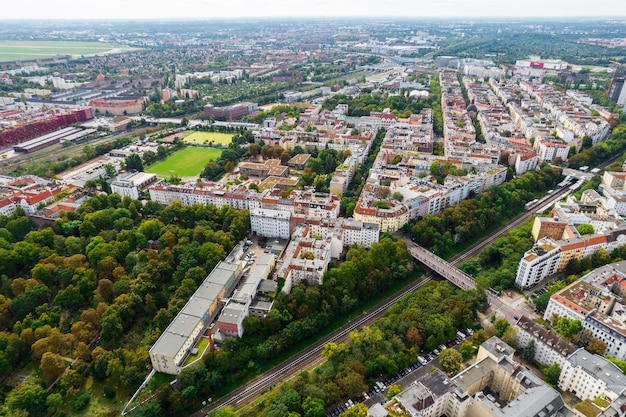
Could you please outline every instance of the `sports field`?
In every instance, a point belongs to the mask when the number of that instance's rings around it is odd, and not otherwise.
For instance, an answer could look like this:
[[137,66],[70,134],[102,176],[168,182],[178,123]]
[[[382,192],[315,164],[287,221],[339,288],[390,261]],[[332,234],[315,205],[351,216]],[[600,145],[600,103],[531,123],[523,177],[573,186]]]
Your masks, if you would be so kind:
[[184,138],[184,142],[201,144],[210,145],[221,145],[228,146],[232,141],[233,134],[215,132],[195,132],[190,135]]
[[59,41],[0,41],[0,62],[4,62],[18,60],[26,60],[48,58],[58,55],[72,55],[76,56],[85,55],[98,54],[108,52],[121,52],[130,49],[126,46],[99,42],[81,42]]
[[173,173],[180,177],[185,177],[198,176],[204,168],[207,162],[211,160],[216,160],[222,153],[222,149],[210,148],[188,147],[171,155],[165,160],[157,163],[147,168],[145,172],[154,173],[163,178],[169,178]]

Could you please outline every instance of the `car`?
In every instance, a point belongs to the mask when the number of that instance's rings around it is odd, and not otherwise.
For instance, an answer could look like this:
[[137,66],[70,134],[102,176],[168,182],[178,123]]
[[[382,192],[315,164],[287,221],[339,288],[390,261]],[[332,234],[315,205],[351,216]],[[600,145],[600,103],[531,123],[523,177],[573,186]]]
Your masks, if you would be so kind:
[[440,352],[438,349],[434,349],[432,353],[436,356],[439,356]]
[[446,349],[446,346],[443,344],[442,344],[438,346],[438,348],[441,352],[442,351]]

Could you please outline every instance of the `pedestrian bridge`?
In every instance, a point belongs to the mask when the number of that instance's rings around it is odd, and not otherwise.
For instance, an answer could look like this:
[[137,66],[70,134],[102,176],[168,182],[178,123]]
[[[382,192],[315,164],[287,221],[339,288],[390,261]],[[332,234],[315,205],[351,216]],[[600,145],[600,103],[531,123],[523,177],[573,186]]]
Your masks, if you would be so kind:
[[470,290],[475,289],[475,281],[471,276],[460,270],[448,262],[422,247],[411,241],[406,241],[408,250],[413,257],[430,269],[451,282],[460,288],[466,290]]

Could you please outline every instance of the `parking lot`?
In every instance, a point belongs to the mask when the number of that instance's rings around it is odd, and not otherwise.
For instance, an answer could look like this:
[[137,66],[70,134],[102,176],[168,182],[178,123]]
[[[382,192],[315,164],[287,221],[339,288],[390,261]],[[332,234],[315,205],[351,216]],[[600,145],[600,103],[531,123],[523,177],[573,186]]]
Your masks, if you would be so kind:
[[[338,416],[343,412],[358,403],[363,403],[369,408],[378,402],[382,405],[388,402],[387,395],[388,387],[393,384],[398,384],[404,390],[435,367],[439,368],[438,356],[441,348],[457,348],[463,341],[467,339],[471,340],[471,335],[475,332],[471,329],[467,329],[462,332],[457,333],[457,338],[448,342],[445,346],[441,346],[431,352],[421,354],[416,361],[407,367],[400,370],[395,374],[377,380],[369,390],[354,398],[349,399],[345,399],[331,407],[327,412],[327,417],[334,417]],[[460,333],[464,336],[462,339]]]

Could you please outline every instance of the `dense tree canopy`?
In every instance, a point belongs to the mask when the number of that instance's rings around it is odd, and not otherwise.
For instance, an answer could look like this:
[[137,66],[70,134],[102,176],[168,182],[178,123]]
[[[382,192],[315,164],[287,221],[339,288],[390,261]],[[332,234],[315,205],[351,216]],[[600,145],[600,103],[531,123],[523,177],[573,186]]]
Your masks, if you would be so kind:
[[[20,386],[11,391],[3,402],[8,410],[26,410],[35,416],[46,404],[46,395],[40,395],[40,389],[51,387],[50,395],[60,394],[64,401],[60,404],[52,397],[53,408],[88,409],[90,394],[78,395],[85,387],[86,377],[90,375],[106,383],[124,398],[136,389],[146,376],[150,361],[147,350],[209,272],[249,230],[249,215],[247,211],[236,211],[228,207],[198,206],[186,207],[176,201],[166,208],[153,203],[144,204],[114,194],[97,196],[85,202],[77,212],[63,213],[53,226],[36,230],[20,210],[10,217],[0,217],[0,274],[0,372],[4,375],[22,371],[31,362],[42,372],[28,385]],[[81,399],[70,404],[68,398]]]

